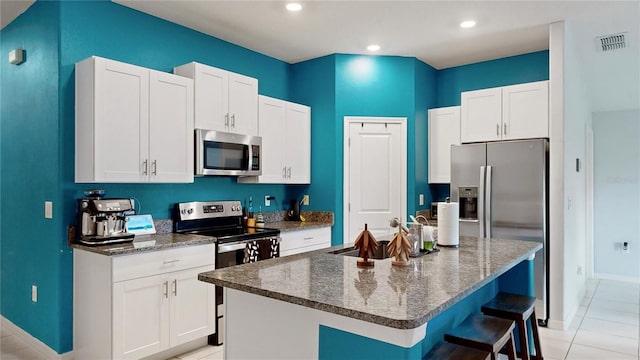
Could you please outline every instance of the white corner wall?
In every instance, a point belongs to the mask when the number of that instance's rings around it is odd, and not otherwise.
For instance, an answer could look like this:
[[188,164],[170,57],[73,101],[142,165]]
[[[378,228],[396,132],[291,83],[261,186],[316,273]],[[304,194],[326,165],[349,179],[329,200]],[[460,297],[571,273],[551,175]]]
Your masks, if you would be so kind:
[[[593,113],[594,149],[594,214],[596,221],[594,225],[594,240],[595,250],[594,269],[595,277],[629,281],[640,282],[640,109],[626,110]],[[629,252],[623,252],[623,242],[629,242]]]
[[[575,314],[586,291],[586,227],[586,181],[584,165],[586,157],[586,128],[591,121],[591,113],[583,69],[572,32],[572,25],[566,21],[550,24],[550,203],[550,234],[549,238],[550,264],[550,315],[548,325],[553,328],[566,328]],[[576,171],[576,159],[582,164],[580,169]]]

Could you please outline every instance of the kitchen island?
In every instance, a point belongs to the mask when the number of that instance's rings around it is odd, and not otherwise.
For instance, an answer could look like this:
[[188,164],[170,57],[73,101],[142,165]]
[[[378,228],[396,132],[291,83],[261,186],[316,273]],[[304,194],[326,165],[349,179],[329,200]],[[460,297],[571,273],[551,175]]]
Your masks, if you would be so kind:
[[538,243],[514,240],[461,238],[459,248],[442,248],[437,252],[412,259],[409,267],[392,267],[391,259],[375,260],[375,267],[368,269],[357,268],[355,257],[345,256],[343,250],[351,246],[340,246],[307,253],[212,271],[199,274],[199,280],[225,287],[226,322],[225,359],[261,358],[284,359],[386,358],[419,359],[435,344],[442,341],[444,332],[456,326],[469,314],[479,312],[480,306],[502,291],[533,296],[533,256],[542,246]]

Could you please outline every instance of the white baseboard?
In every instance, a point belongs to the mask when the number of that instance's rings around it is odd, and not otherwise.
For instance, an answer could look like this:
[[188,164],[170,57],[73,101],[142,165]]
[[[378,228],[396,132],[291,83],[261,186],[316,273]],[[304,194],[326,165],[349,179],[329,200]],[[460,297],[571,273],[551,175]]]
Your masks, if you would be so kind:
[[595,279],[606,280],[610,280],[624,282],[639,284],[640,282],[640,278],[611,274],[603,273],[595,273],[594,276]]
[[45,358],[49,359],[72,360],[73,356],[72,352],[68,352],[63,354],[59,354],[54,350],[49,347],[45,344],[21,328],[14,324],[3,316],[0,316],[0,320],[2,324],[10,333],[33,349],[41,353]]

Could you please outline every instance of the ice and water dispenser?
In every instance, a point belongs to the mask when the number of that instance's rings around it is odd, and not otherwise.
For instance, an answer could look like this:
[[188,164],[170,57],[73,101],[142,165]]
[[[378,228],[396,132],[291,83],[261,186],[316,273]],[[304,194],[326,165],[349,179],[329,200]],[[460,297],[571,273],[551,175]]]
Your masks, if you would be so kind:
[[478,187],[459,187],[459,215],[460,219],[467,220],[478,220],[478,211],[477,207],[478,199]]

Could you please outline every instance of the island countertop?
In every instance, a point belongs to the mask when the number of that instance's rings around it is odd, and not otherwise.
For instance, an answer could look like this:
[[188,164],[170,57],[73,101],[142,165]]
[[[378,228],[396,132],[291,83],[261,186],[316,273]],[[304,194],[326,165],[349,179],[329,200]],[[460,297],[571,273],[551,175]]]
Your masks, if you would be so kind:
[[241,291],[398,329],[412,329],[422,325],[465,297],[498,277],[521,262],[529,258],[543,246],[539,243],[529,241],[460,237],[460,248],[448,248],[440,247],[440,251],[412,259],[409,267],[395,267],[391,265],[392,259],[375,260],[375,267],[369,269],[357,268],[355,257],[340,255],[331,252],[352,246],[341,246],[212,271],[199,274],[199,280]]

